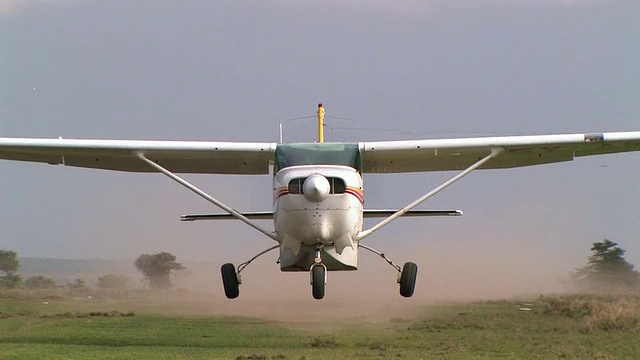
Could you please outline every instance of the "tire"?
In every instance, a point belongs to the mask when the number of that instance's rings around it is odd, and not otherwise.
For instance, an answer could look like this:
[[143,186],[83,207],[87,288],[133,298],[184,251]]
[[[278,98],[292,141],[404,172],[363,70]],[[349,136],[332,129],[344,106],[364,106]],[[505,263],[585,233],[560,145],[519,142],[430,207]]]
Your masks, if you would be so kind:
[[225,263],[227,264],[222,265],[221,270],[222,277],[225,294],[228,299],[236,299],[239,295],[239,286],[237,274],[234,265],[230,263]]
[[418,269],[416,263],[408,262],[404,264],[400,280],[400,295],[407,298],[412,296],[414,292],[417,274]]
[[325,292],[325,267],[321,265],[317,265],[312,268],[312,292],[313,298],[319,300],[324,298]]

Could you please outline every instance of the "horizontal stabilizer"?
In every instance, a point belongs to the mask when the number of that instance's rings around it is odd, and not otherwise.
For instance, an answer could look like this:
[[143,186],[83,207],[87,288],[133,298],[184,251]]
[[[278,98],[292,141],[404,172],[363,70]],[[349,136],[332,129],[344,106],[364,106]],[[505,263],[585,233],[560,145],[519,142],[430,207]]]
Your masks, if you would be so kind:
[[[411,210],[403,215],[404,217],[415,216],[461,216],[463,213],[459,210]],[[182,221],[211,220],[224,220],[237,219],[230,214],[220,213],[218,214],[196,214],[182,215],[180,219]],[[398,211],[396,210],[364,210],[364,218],[373,218],[388,217]],[[241,213],[246,217],[253,220],[273,220],[273,212],[266,211],[264,212],[251,212]]]
[[[221,213],[219,214],[196,214],[182,215],[180,219],[182,221],[210,220],[221,220],[238,219],[230,214]],[[249,219],[254,220],[269,220],[273,219],[273,212],[269,211],[265,212],[252,212],[240,213]]]
[[[460,210],[412,210],[407,212],[402,215],[403,217],[418,216],[460,216],[464,213]],[[392,215],[399,210],[364,210],[364,218],[373,218],[388,217]]]

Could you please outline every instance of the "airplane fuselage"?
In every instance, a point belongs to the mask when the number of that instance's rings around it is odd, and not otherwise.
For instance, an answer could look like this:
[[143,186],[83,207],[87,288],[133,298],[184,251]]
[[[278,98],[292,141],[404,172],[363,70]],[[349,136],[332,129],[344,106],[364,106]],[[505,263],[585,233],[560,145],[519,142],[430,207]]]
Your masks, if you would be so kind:
[[314,260],[314,250],[319,247],[323,253],[323,259],[329,270],[357,270],[357,245],[354,241],[356,234],[362,230],[363,220],[363,179],[356,169],[348,166],[334,165],[300,165],[284,168],[276,173],[273,180],[274,214],[274,226],[280,242],[280,263],[282,271],[307,271]]

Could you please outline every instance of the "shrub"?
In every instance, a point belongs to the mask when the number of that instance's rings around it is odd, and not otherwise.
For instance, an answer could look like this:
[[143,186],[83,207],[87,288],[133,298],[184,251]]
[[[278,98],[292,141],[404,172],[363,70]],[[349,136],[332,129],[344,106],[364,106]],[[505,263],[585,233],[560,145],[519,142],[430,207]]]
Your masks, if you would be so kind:
[[20,286],[22,282],[21,275],[19,274],[9,274],[4,276],[0,276],[0,288],[5,288],[12,289],[16,288]]
[[106,274],[98,278],[98,289],[124,289],[128,288],[130,280],[128,276],[124,275],[116,274]]
[[600,301],[594,303],[591,313],[584,318],[584,327],[586,332],[593,332],[599,330],[605,331],[622,330],[640,330],[640,303],[639,298],[627,297],[622,298],[607,302]]
[[578,295],[564,296],[557,298],[540,297],[539,301],[543,314],[564,316],[581,320],[583,329],[586,332],[625,330],[640,330],[640,296],[636,295],[605,296],[599,295],[590,295],[582,294]]
[[26,279],[24,282],[25,287],[32,289],[45,289],[54,288],[56,285],[55,281],[51,278],[46,276],[40,275],[32,276]]

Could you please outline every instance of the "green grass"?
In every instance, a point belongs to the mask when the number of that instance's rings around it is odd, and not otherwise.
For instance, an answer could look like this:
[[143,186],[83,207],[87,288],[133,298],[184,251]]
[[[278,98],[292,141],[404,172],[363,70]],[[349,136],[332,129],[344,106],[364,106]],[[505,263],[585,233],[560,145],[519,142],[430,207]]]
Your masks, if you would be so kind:
[[156,315],[153,309],[139,304],[140,299],[132,300],[95,299],[91,302],[70,298],[53,300],[43,307],[41,299],[6,296],[0,298],[0,359],[272,359],[414,359],[427,358],[450,359],[489,359],[538,358],[599,359],[640,358],[640,300],[635,297],[614,298],[581,296],[536,299],[530,307],[532,311],[519,311],[517,302],[499,301],[433,306],[425,309],[423,318],[411,320],[397,319],[381,324],[351,323],[329,326],[310,323],[285,323],[255,319],[231,317]]

